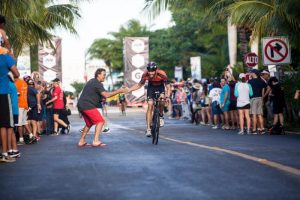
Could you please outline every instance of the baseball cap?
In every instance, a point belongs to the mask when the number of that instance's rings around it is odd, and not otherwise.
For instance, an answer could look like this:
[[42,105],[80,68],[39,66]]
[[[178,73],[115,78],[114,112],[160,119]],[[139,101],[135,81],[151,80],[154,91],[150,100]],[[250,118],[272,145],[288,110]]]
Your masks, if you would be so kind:
[[60,79],[58,78],[54,78],[56,79],[52,80],[52,82],[60,82]]
[[269,71],[265,70],[261,71],[261,74],[270,74]]
[[28,85],[33,85],[34,83],[35,82],[31,79],[30,78],[27,82]]
[[244,73],[240,73],[239,75],[239,79],[246,78],[246,75]]
[[255,69],[251,69],[250,72],[256,74],[258,76],[260,74],[259,70]]

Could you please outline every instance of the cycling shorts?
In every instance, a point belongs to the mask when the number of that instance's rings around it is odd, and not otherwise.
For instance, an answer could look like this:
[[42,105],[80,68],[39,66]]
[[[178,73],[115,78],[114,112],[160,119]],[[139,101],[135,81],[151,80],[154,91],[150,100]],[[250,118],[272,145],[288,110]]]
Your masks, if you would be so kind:
[[164,85],[158,86],[153,86],[149,85],[147,89],[147,101],[150,100],[156,99],[155,98],[155,92],[157,92],[158,90],[159,94],[161,94],[165,92],[165,88]]

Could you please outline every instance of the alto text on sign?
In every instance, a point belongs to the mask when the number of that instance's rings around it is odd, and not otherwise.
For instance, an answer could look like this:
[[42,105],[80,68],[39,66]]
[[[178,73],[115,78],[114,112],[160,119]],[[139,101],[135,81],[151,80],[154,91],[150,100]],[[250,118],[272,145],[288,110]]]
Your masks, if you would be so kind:
[[253,67],[257,65],[258,63],[258,55],[257,57],[256,53],[250,52],[252,53],[248,53],[245,57],[245,63],[247,66],[252,68]]

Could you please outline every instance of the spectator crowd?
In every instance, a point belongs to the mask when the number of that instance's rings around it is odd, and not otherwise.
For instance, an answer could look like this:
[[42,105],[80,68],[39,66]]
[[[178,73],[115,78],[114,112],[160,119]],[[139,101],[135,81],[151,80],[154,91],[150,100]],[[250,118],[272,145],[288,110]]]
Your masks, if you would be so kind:
[[170,82],[172,90],[171,100],[169,106],[169,118],[174,119],[186,119],[197,125],[209,126],[213,129],[236,130],[238,134],[263,134],[277,130],[283,131],[284,120],[283,113],[285,105],[284,92],[277,78],[275,77],[270,77],[270,73],[266,70],[253,69],[246,73],[240,73],[237,78],[234,77],[230,68],[227,68],[220,78],[216,78],[197,80],[198,79],[179,80],[174,79]]
[[50,83],[42,80],[38,72],[33,72],[31,76],[26,75],[20,79],[20,74],[16,66],[16,61],[10,44],[6,35],[5,28],[6,21],[5,17],[0,15],[0,118],[1,140],[2,152],[0,156],[0,162],[15,162],[17,158],[21,155],[18,149],[18,145],[29,144],[35,143],[41,139],[40,135],[44,134],[51,135],[58,135],[61,133],[69,133],[70,129],[70,124],[67,117],[68,113],[66,107],[66,98],[60,85],[60,81],[57,77]]

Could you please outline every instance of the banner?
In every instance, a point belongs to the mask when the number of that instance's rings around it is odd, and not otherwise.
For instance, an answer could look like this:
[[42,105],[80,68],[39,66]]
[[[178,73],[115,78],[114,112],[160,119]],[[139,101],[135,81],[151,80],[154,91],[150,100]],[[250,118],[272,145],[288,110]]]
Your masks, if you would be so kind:
[[178,82],[179,81],[183,79],[183,68],[179,66],[175,66],[174,71],[174,77],[177,78]]
[[56,78],[59,78],[62,82],[62,71],[61,50],[62,52],[61,45],[61,39],[56,37],[57,38],[53,38],[52,43],[53,46],[54,44],[54,50],[49,43],[43,46],[39,45],[38,53],[38,57],[39,71],[41,80],[43,80],[49,82]]
[[[138,83],[141,79],[142,75],[146,69],[146,65],[149,61],[149,38],[147,37],[126,37],[123,42],[124,54],[124,80],[124,85],[128,87],[130,87]],[[126,94],[126,98],[131,102],[135,101],[136,102],[141,101],[145,93],[144,87],[143,87],[138,90],[134,91],[130,94]]]
[[192,79],[202,80],[200,79],[202,79],[201,72],[201,57],[199,56],[197,57],[192,57],[190,58],[191,68],[191,75]]

